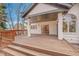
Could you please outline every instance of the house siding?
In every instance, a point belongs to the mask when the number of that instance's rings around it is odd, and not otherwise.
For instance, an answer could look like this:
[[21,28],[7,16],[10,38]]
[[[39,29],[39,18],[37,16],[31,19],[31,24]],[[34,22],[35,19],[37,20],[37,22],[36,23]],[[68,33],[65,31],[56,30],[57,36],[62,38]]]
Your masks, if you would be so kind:
[[49,35],[57,35],[57,22],[55,21],[46,21],[48,22],[43,22],[33,23],[30,25],[36,25],[37,27],[37,29],[31,29],[31,34],[42,34],[42,30],[41,30],[43,25],[49,25]]
[[68,14],[73,14],[77,17],[76,24],[76,32],[72,33],[74,32],[71,32],[63,33],[63,38],[72,43],[79,43],[79,4],[77,4],[73,6],[68,12]]

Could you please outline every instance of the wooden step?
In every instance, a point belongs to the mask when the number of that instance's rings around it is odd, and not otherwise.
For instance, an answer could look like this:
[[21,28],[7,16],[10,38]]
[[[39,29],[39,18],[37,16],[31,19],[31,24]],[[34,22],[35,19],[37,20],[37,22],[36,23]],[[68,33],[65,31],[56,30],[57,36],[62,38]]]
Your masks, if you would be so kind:
[[57,52],[47,50],[40,48],[35,47],[27,45],[23,45],[18,43],[13,43],[13,45],[14,45],[25,48],[25,49],[29,49],[35,51],[48,55],[57,56],[68,56],[68,55]]
[[6,47],[11,44],[12,44],[12,41],[8,40],[4,40],[0,41],[0,47]]
[[3,50],[2,48],[2,51],[11,55],[16,56],[25,56],[25,54],[20,53],[14,50],[8,48],[4,48]]
[[0,56],[5,56],[5,53],[0,50]]
[[11,45],[8,47],[14,50],[22,53],[31,55],[32,57],[32,55],[39,56],[48,56],[48,54],[45,54],[41,52],[36,52],[38,51],[28,49],[18,46],[15,45]]

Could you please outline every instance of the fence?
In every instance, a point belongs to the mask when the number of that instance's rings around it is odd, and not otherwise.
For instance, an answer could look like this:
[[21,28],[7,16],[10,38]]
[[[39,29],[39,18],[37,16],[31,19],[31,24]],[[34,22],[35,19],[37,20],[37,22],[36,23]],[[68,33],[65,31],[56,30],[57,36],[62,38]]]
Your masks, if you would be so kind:
[[0,31],[0,47],[6,47],[10,44],[15,40],[15,36],[20,35],[21,35],[27,32],[26,30],[3,30],[5,31]]
[[0,31],[0,47],[5,47],[10,44],[15,40],[16,32],[15,30],[3,30],[5,31]]
[[27,34],[27,30],[14,30],[16,33],[16,35],[26,35]]

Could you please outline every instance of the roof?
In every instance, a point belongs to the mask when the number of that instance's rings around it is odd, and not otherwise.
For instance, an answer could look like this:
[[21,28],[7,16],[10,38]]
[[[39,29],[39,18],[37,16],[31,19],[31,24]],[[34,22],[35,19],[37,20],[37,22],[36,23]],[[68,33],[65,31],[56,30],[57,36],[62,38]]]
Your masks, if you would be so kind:
[[[46,3],[44,4],[48,4],[52,6],[52,5],[61,9],[61,8],[70,9],[65,5],[55,3],[53,4],[54,3],[49,4],[51,3]],[[27,14],[31,12],[31,10],[39,3],[36,3],[32,4],[32,5],[28,10],[28,11],[24,13],[22,17],[24,18]]]
[[25,12],[23,16],[21,17],[25,17],[34,7],[38,4],[36,3],[32,4],[32,6],[27,10],[29,11]]

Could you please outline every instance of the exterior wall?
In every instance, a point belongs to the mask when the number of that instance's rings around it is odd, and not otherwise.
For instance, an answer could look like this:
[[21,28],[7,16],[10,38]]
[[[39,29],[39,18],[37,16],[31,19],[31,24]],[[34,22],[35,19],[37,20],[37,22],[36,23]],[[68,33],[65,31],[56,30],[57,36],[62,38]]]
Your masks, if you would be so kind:
[[31,26],[33,25],[37,26],[37,29],[31,29],[31,34],[41,34],[41,25],[38,23],[32,23]]
[[36,25],[37,27],[37,29],[31,29],[31,34],[42,34],[42,30],[41,30],[43,25],[49,25],[49,35],[57,35],[57,22],[55,21],[46,21],[48,22],[43,22],[33,23],[30,25]]
[[57,30],[58,32],[57,27],[57,22],[55,21],[51,21],[53,22],[49,22],[49,34],[52,35],[57,35]]
[[76,32],[74,33],[69,32],[65,33],[63,33],[63,38],[64,38],[70,42],[75,43],[79,43],[79,4],[77,4],[71,8],[68,12],[68,14],[73,14],[77,17],[76,28]]

